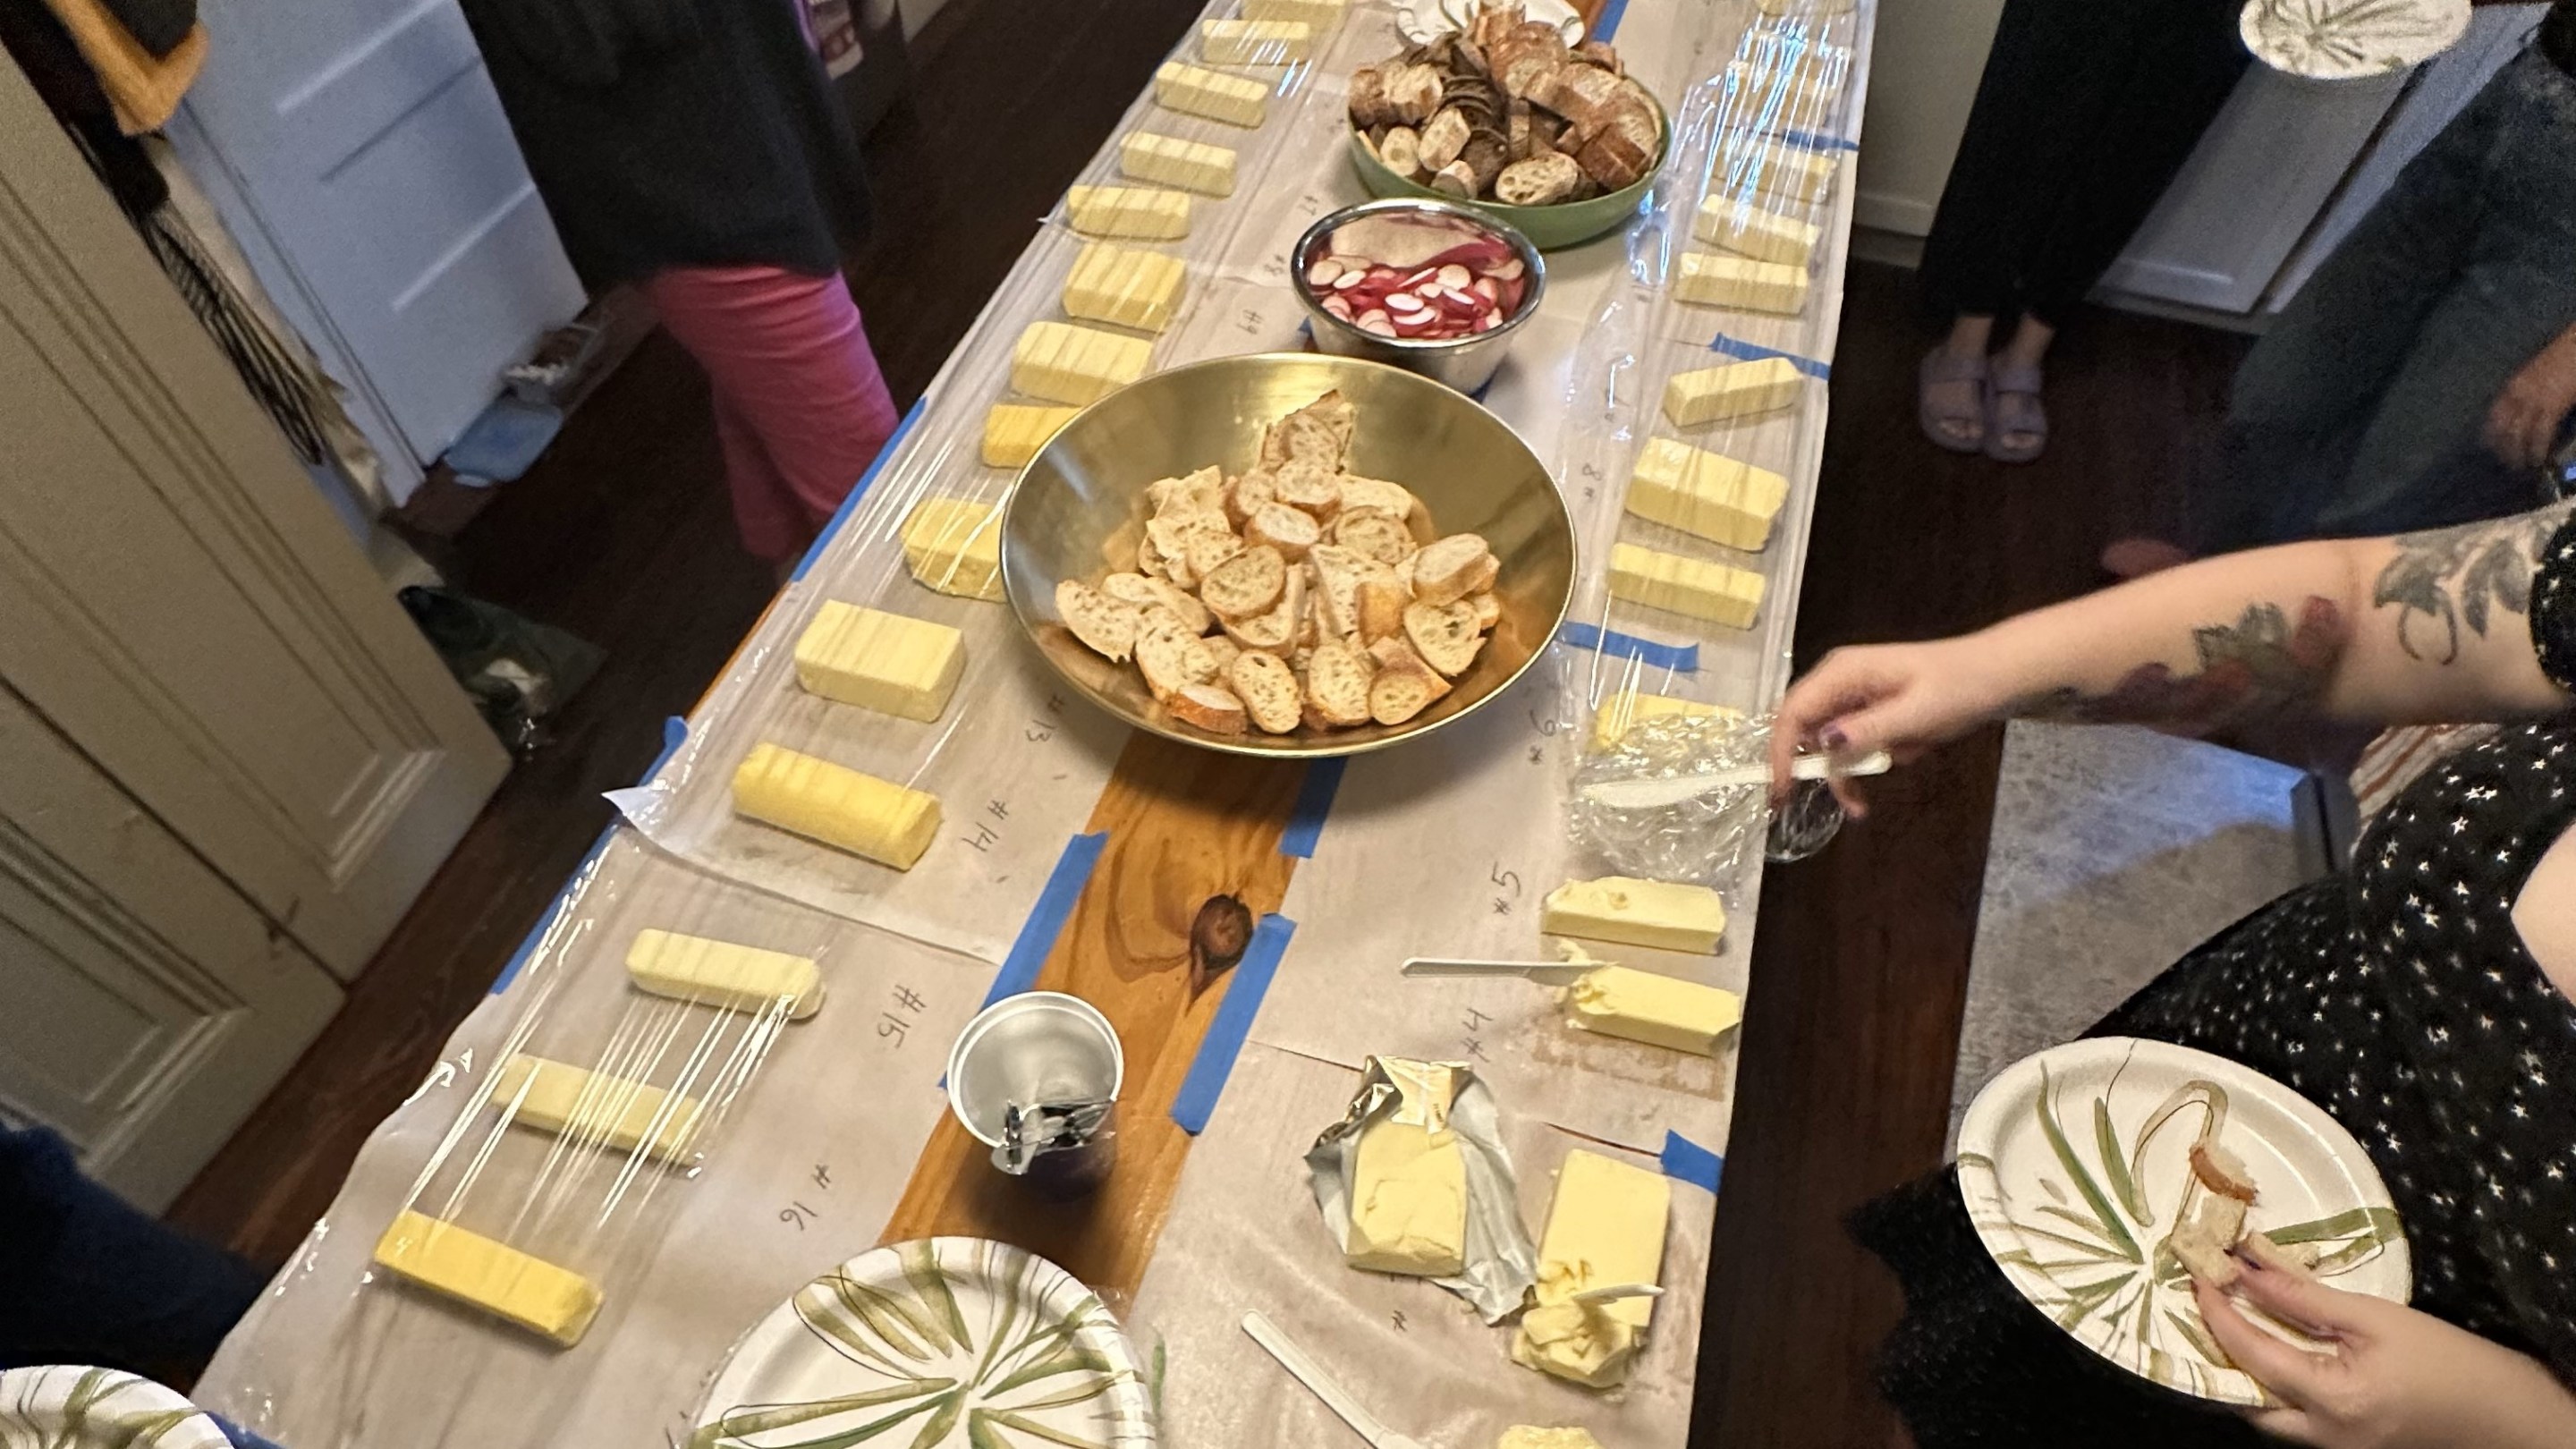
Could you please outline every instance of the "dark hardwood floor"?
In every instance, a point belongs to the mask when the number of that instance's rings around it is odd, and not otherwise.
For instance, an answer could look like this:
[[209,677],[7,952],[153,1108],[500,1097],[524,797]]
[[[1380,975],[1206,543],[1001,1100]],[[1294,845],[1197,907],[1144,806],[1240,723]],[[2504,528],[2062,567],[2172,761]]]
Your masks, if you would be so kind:
[[[327,1204],[368,1131],[411,1090],[610,816],[599,792],[631,782],[658,752],[661,719],[689,708],[772,593],[767,572],[734,546],[702,376],[678,348],[657,334],[587,403],[540,465],[501,493],[456,542],[457,583],[604,645],[608,663],[560,720],[556,742],[515,773],[354,989],[345,1012],[171,1212],[172,1220],[275,1265]],[[1896,1429],[1868,1382],[1869,1349],[1897,1309],[1892,1283],[1841,1232],[1844,1211],[1938,1162],[2001,743],[1990,733],[1882,783],[1875,812],[1815,860],[1773,872],[1765,886],[1736,1120],[1720,1214],[1693,1442],[1705,1445],[1886,1445]],[[2041,463],[2017,469],[1937,452],[1914,433],[1911,379],[1922,346],[1910,273],[1865,265],[1852,271],[1832,393],[1833,413],[1797,642],[1802,662],[1841,642],[1948,633],[2092,587],[2099,545],[2123,533],[2171,531],[2241,343],[2202,329],[2114,314],[2089,314],[2068,331],[2051,373],[2055,439]],[[1197,0],[1055,0],[1041,26],[1001,0],[950,0],[920,50],[915,96],[868,143],[879,224],[850,274],[893,391],[907,404],[927,384],[1059,193],[1198,10]]]

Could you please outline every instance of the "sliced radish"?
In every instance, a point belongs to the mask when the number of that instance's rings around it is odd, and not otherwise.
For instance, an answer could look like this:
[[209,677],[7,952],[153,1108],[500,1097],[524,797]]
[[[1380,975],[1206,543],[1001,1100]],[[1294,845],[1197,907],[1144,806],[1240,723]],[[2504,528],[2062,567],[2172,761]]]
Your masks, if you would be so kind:
[[1323,308],[1332,315],[1346,322],[1352,320],[1354,314],[1349,303],[1339,294],[1325,296],[1322,303]]
[[1356,323],[1361,329],[1383,336],[1396,336],[1396,329],[1388,313],[1381,310],[1371,310],[1360,317]]
[[1516,256],[1508,256],[1498,264],[1488,267],[1486,275],[1499,280],[1514,280],[1520,278],[1525,270],[1524,263]]
[[1439,268],[1437,274],[1438,281],[1445,287],[1456,289],[1466,287],[1470,280],[1470,273],[1465,266],[1454,263],[1450,263]]
[[1473,292],[1487,302],[1499,302],[1500,292],[1498,284],[1491,276],[1477,278],[1472,285]]
[[1426,304],[1412,293],[1399,292],[1390,295],[1385,300],[1385,305],[1392,314],[1412,314],[1427,310]]
[[1348,290],[1358,286],[1368,279],[1367,272],[1342,272],[1329,283],[1337,290]]
[[1342,274],[1344,270],[1340,263],[1328,257],[1314,262],[1308,270],[1306,278],[1310,286],[1321,289],[1332,285]]
[[1499,325],[1499,319],[1495,314],[1487,313],[1479,317],[1473,325],[1476,332],[1480,333],[1492,330]]

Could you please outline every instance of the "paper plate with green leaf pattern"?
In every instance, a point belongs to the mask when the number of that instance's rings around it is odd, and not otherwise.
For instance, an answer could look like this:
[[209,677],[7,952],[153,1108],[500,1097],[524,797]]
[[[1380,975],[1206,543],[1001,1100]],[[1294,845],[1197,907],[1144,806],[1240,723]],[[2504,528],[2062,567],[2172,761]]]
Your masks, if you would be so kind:
[[[2269,1402],[2259,1384],[2227,1361],[2201,1322],[2189,1279],[2167,1245],[2176,1222],[2205,1192],[2188,1166],[2193,1143],[2213,1138],[2243,1158],[2259,1191],[2247,1227],[2317,1258],[2316,1270],[2336,1287],[2405,1303],[2411,1294],[2411,1260],[2402,1225],[2381,1179],[2360,1144],[2323,1110],[2282,1084],[2227,1059],[2173,1044],[2130,1038],[2093,1038],[2054,1047],[2009,1066],[1979,1093],[1963,1120],[1958,1157],[1960,1190],[1976,1229],[2002,1271],[2033,1304],[2102,1356],[2156,1382],[2198,1397],[2248,1406]],[[2280,1336],[2297,1341],[2291,1331],[2248,1313]]]
[[1148,1449],[1156,1443],[1153,1388],[1113,1315],[1093,1292],[1060,1267],[1020,1248],[984,1239],[943,1237],[875,1248],[818,1277],[761,1321],[736,1347],[704,1399],[688,1449],[848,1449],[877,1444],[913,1449]]
[[0,1449],[230,1449],[226,1435],[211,1417],[172,1389],[130,1373],[102,1368],[56,1366],[0,1371]]

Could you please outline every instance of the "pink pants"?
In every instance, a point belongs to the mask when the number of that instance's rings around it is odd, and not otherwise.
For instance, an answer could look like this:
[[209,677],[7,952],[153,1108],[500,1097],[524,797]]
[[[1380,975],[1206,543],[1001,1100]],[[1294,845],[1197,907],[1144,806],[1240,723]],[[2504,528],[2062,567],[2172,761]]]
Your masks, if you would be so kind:
[[716,423],[741,539],[751,554],[777,563],[793,561],[809,546],[889,439],[899,419],[846,283],[840,274],[817,278],[767,266],[678,268],[654,275],[643,287],[671,334],[700,362],[712,382]]

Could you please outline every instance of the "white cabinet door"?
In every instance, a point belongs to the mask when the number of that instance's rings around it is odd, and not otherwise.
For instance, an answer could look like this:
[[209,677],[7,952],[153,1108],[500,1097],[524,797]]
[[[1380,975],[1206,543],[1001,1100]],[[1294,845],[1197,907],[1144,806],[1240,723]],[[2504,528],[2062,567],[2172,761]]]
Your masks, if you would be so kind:
[[0,1003],[0,1116],[52,1126],[69,1138],[92,1175],[149,1211],[158,1211],[191,1179],[335,1013],[342,995],[328,974],[31,710],[17,695],[0,687]]
[[293,941],[343,977],[364,965],[508,768],[505,754],[287,452],[285,446],[17,70],[0,63],[0,681]]
[[379,446],[404,446],[420,461],[435,459],[498,393],[500,369],[523,358],[545,331],[579,311],[584,298],[531,181],[456,0],[202,0],[201,13],[214,42],[187,104],[199,135],[228,173],[210,188],[222,199],[237,186],[267,244],[248,247],[254,257],[283,264],[293,276],[268,279],[272,292],[300,291],[329,334],[316,342],[357,369],[353,379],[402,435]]

